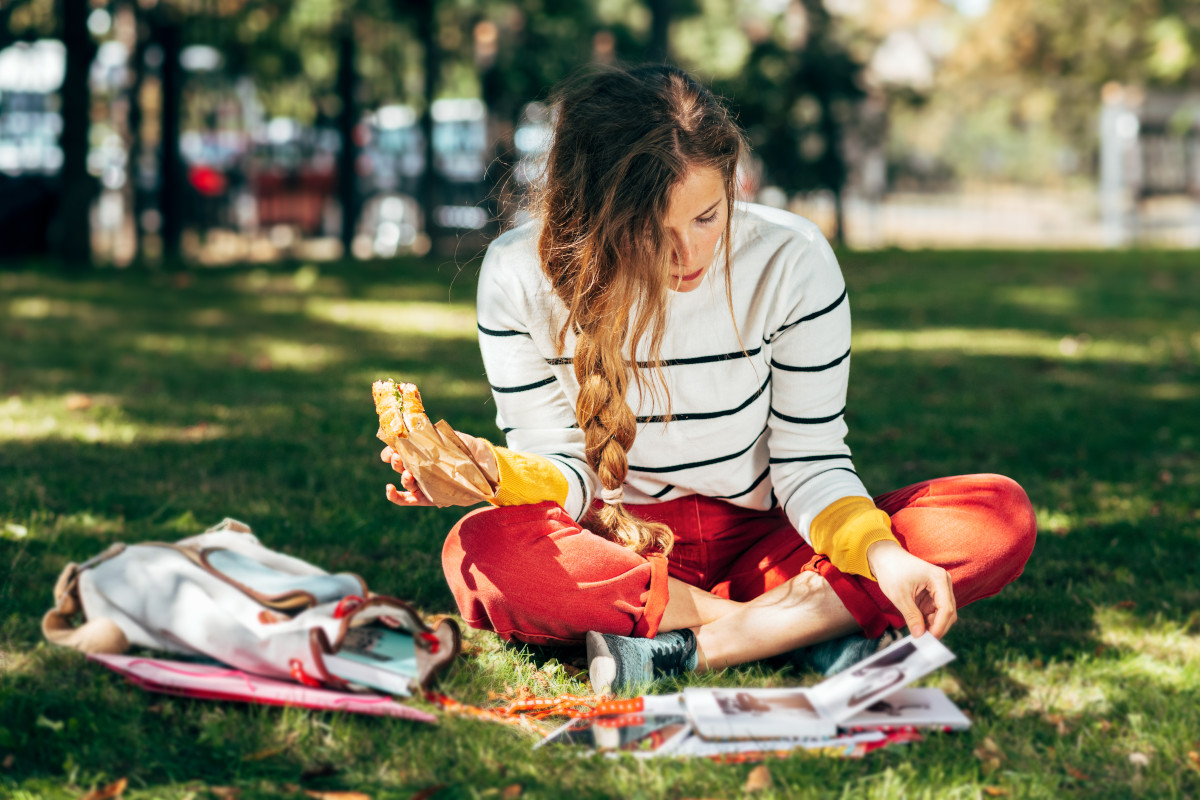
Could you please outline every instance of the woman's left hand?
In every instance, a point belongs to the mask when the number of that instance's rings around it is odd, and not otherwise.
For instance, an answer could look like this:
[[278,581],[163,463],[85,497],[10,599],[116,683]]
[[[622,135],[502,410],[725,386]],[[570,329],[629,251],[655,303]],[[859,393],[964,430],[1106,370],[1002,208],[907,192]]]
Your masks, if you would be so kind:
[[913,635],[919,637],[927,630],[940,640],[957,620],[956,602],[950,575],[945,569],[929,563],[910,553],[894,540],[874,542],[867,550],[867,560],[882,592],[899,610]]

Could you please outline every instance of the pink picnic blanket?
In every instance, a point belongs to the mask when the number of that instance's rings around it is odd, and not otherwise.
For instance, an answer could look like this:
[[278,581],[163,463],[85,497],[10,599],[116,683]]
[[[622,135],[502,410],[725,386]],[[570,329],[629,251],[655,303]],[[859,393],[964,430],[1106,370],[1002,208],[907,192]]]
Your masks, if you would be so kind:
[[309,687],[300,684],[250,674],[227,667],[164,659],[121,655],[89,654],[88,658],[118,672],[137,685],[147,690],[203,699],[244,701],[263,704],[293,706],[404,718],[422,722],[436,722],[435,715],[399,703],[384,695],[352,693]]

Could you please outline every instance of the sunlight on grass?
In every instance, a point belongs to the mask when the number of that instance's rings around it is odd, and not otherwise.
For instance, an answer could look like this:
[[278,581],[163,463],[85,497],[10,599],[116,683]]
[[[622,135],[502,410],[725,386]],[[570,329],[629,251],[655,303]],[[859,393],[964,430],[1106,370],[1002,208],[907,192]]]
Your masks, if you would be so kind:
[[1077,522],[1076,516],[1057,510],[1038,507],[1035,511],[1038,531],[1046,531],[1061,535],[1068,533],[1074,528]]
[[203,339],[189,333],[172,334],[144,333],[134,339],[134,345],[143,351],[161,355],[206,354],[228,360],[231,366],[250,365],[259,370],[280,368],[309,372],[314,372],[335,364],[341,363],[347,358],[344,350],[325,344],[317,344],[310,341],[276,337],[254,336],[232,339]]
[[[1102,716],[1111,713],[1113,705],[1136,687],[1150,686],[1165,698],[1171,693],[1194,687],[1197,678],[1196,657],[1200,652],[1200,637],[1187,634],[1183,624],[1157,619],[1150,625],[1121,609],[1098,608],[1095,613],[1103,644],[1093,655],[1086,654],[1069,661],[1055,661],[1045,664],[1038,659],[1017,661],[1006,670],[1008,678],[1024,686],[1028,692],[1008,710],[1009,716],[1049,713]],[[1115,649],[1117,653],[1106,651],[1106,647]]]
[[1026,330],[1001,329],[927,328],[914,331],[869,330],[853,335],[853,345],[855,353],[907,351],[925,352],[944,351],[977,355],[1035,357],[1059,360],[1103,361],[1142,364],[1156,363],[1166,354],[1152,344],[1141,344],[1105,339],[1094,339],[1085,336],[1063,337]]
[[8,304],[8,314],[12,319],[41,320],[54,318],[71,320],[71,324],[85,323],[90,326],[115,324],[120,321],[120,315],[115,310],[104,308],[88,302],[34,296],[13,299]]
[[1065,313],[1077,310],[1081,306],[1077,290],[1061,287],[1039,286],[1018,286],[997,290],[995,296],[997,301],[1017,306],[1027,311]]
[[306,304],[305,311],[312,318],[362,330],[385,333],[406,333],[448,339],[473,339],[477,336],[474,305],[462,303],[402,303],[315,298]]
[[1141,388],[1141,393],[1148,399],[1162,401],[1194,400],[1200,397],[1200,386],[1185,384],[1177,382],[1162,382]]
[[238,292],[250,294],[281,294],[316,293],[327,295],[340,295],[346,292],[346,282],[338,278],[320,275],[319,269],[315,265],[307,264],[300,266],[294,273],[274,273],[264,269],[255,269],[234,276],[230,282]]
[[1119,608],[1097,608],[1094,616],[1101,633],[1101,640],[1108,646],[1124,648],[1141,653],[1144,658],[1160,662],[1168,670],[1189,664],[1200,664],[1200,636],[1188,632],[1200,628],[1200,612],[1193,612],[1185,622],[1166,620],[1160,614],[1148,625],[1132,611]]
[[226,437],[230,432],[225,426],[202,421],[186,426],[154,425],[130,421],[123,411],[120,398],[110,395],[83,395],[71,393],[62,395],[13,396],[0,403],[0,441],[60,440],[93,443],[130,444],[136,441],[183,442],[207,441]]

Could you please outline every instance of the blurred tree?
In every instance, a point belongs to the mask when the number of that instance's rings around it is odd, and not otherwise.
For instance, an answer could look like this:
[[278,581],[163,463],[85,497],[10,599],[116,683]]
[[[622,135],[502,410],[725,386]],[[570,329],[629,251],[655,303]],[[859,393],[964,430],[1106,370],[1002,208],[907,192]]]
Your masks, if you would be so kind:
[[97,184],[87,171],[89,109],[88,72],[95,49],[87,29],[88,3],[84,0],[11,0],[0,5],[0,49],[17,42],[29,42],[57,36],[65,45],[66,55],[63,84],[60,90],[60,112],[63,123],[60,145],[63,153],[63,165],[57,181],[57,202],[47,239],[53,252],[70,268],[86,268],[91,262],[89,211]]
[[60,37],[65,47],[66,57],[61,96],[62,131],[60,141],[63,157],[60,179],[60,196],[58,212],[50,231],[51,246],[64,264],[71,268],[82,269],[91,266],[91,236],[90,209],[98,187],[87,168],[90,116],[89,71],[96,49],[89,32],[87,22],[89,7],[87,0],[59,0]]
[[[1001,174],[1041,183],[1064,171],[1064,154],[1076,153],[1068,162],[1092,164],[1097,146],[1097,114],[1101,89],[1109,81],[1149,88],[1185,88],[1200,84],[1200,4],[1192,0],[994,0],[986,14],[967,27],[958,47],[947,61],[938,88],[939,97],[930,112],[944,120],[940,125],[947,130],[943,152],[952,157],[956,149],[981,150],[998,162],[1014,165]],[[978,125],[953,125],[949,119],[978,120]],[[1039,152],[1047,153],[1038,161],[1030,160]],[[975,143],[963,138],[973,134]]]
[[849,171],[842,144],[848,127],[854,123],[855,105],[867,95],[861,83],[862,66],[834,36],[832,20],[822,0],[792,0],[780,16],[751,26],[752,44],[744,65],[735,75],[715,82],[715,87],[732,100],[756,154],[763,161],[764,181],[791,193],[827,188],[834,197],[836,224],[835,241],[844,242],[842,195]]

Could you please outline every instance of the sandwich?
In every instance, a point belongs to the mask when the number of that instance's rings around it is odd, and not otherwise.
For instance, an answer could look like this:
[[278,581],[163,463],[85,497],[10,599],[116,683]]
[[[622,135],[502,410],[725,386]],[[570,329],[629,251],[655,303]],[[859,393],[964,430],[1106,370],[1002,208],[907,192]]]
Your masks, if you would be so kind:
[[442,419],[437,424],[430,423],[417,387],[410,383],[397,383],[388,379],[373,382],[372,389],[379,426],[377,437],[396,452],[426,498],[439,507],[472,505],[495,500],[495,488],[453,428]]

